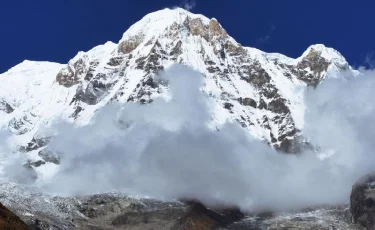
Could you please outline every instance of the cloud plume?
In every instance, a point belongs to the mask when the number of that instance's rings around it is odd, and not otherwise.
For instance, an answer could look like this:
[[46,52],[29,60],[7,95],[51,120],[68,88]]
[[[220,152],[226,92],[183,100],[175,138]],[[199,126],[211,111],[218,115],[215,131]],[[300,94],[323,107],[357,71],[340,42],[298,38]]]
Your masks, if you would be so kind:
[[260,38],[259,37],[258,43],[260,44],[264,44],[271,43],[271,38],[276,29],[276,26],[275,25],[271,25],[269,28],[269,29],[266,35]]
[[196,6],[196,1],[192,0],[186,0],[182,3],[182,7],[187,10],[189,11],[193,10]]
[[315,90],[306,90],[306,102],[307,106],[304,135],[321,148],[323,153],[335,152],[334,155],[323,160],[319,159],[315,152],[308,152],[298,155],[286,155],[277,152],[265,144],[253,139],[245,130],[235,123],[228,122],[217,130],[209,128],[212,100],[199,89],[203,86],[203,78],[201,74],[185,66],[175,65],[166,70],[159,79],[168,89],[169,98],[156,98],[152,104],[127,103],[123,105],[110,105],[100,111],[92,124],[82,127],[65,124],[56,125],[57,135],[50,145],[51,149],[61,153],[61,165],[57,174],[50,180],[38,185],[50,193],[64,195],[78,195],[116,191],[135,193],[166,200],[175,199],[197,199],[208,205],[226,205],[237,206],[246,211],[269,210],[286,210],[324,204],[340,204],[348,201],[352,183],[360,176],[370,171],[375,162],[373,141],[375,117],[371,91],[375,85],[374,72],[370,71],[364,72],[363,77],[327,80]]

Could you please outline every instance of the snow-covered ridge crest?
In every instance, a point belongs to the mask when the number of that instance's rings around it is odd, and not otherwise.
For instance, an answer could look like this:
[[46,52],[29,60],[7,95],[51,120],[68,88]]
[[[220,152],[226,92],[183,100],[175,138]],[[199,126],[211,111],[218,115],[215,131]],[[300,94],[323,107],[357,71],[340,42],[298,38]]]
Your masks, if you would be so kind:
[[138,22],[129,28],[124,34],[120,42],[128,39],[132,37],[137,36],[140,34],[154,36],[159,34],[174,23],[182,24],[185,20],[188,17],[192,19],[200,19],[205,25],[209,25],[210,19],[202,15],[194,14],[188,11],[181,8],[177,8],[173,9],[165,8],[167,9],[160,10],[149,14],[144,17]]
[[15,150],[27,151],[33,163],[40,161],[45,163],[32,165],[37,171],[55,164],[56,160],[45,155],[48,151],[48,138],[40,134],[41,129],[50,125],[57,119],[62,119],[82,125],[92,121],[92,117],[106,105],[112,102],[126,103],[132,101],[144,104],[152,103],[155,98],[167,96],[168,89],[157,80],[156,76],[163,70],[176,63],[187,65],[199,71],[204,77],[203,91],[213,99],[211,127],[219,129],[222,124],[228,121],[237,122],[255,138],[263,140],[281,151],[294,153],[300,151],[301,136],[300,132],[303,128],[304,109],[303,96],[304,89],[309,86],[317,87],[326,77],[342,71],[353,71],[342,55],[333,49],[320,45],[312,45],[298,58],[290,58],[281,54],[269,53],[237,43],[215,19],[209,19],[202,15],[194,14],[180,8],[161,10],[147,15],[128,29],[117,44],[110,42],[98,46],[87,52],[80,52],[65,65],[53,63],[27,61],[0,75],[0,128],[12,130],[15,143]]

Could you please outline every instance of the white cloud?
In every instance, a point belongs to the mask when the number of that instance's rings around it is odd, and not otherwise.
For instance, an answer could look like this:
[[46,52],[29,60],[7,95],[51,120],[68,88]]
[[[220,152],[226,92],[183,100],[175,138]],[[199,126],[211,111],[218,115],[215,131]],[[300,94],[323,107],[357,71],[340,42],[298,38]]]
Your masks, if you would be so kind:
[[52,148],[62,153],[61,168],[57,175],[41,187],[49,193],[65,195],[77,195],[116,191],[136,193],[167,200],[177,198],[197,199],[207,204],[220,204],[235,205],[245,210],[285,210],[323,204],[339,204],[349,201],[349,195],[353,182],[362,175],[372,170],[375,162],[373,138],[375,134],[375,117],[372,90],[375,85],[375,72],[366,70],[363,76],[356,78],[327,80],[314,91],[306,91],[306,102],[307,108],[304,134],[325,150],[335,149],[335,155],[323,161],[318,159],[314,152],[306,152],[301,155],[287,155],[276,152],[263,143],[252,139],[244,129],[233,123],[224,124],[219,131],[210,129],[207,125],[210,121],[211,99],[200,91],[203,81],[201,74],[187,67],[177,65],[166,70],[160,78],[169,85],[172,100],[167,100],[160,98],[147,105],[130,103],[120,106],[109,106],[100,112],[92,125],[80,128],[65,124],[55,127],[60,132],[51,144]]
[[196,1],[192,0],[185,0],[182,4],[183,8],[189,11],[193,10],[196,6]]
[[276,29],[276,26],[275,25],[271,25],[269,28],[269,29],[266,35],[260,38],[259,37],[258,43],[263,44],[269,43],[271,42],[271,38],[273,34]]
[[373,52],[369,52],[365,57],[365,64],[371,68],[374,69],[375,67],[374,52],[372,51]]

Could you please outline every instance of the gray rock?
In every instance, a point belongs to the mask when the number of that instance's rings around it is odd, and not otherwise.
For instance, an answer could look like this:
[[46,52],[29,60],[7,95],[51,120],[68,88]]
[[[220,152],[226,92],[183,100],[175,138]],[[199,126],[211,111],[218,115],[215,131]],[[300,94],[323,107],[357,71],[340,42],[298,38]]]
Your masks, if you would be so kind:
[[0,111],[3,111],[7,113],[8,114],[12,113],[14,110],[12,106],[8,103],[5,101],[0,100]]
[[240,104],[247,106],[252,106],[250,107],[256,108],[257,106],[257,105],[256,101],[250,98],[239,98],[238,100]]
[[39,149],[45,146],[49,143],[52,138],[53,137],[33,137],[33,139],[25,146],[21,146],[19,149],[20,152],[28,152]]
[[59,165],[60,163],[60,159],[59,155],[52,150],[47,147],[47,148],[42,149],[38,154],[45,162],[48,162],[53,163]]
[[367,175],[359,180],[353,185],[351,194],[350,199],[350,209],[352,217],[352,221],[368,229],[374,229],[375,227],[375,173]]

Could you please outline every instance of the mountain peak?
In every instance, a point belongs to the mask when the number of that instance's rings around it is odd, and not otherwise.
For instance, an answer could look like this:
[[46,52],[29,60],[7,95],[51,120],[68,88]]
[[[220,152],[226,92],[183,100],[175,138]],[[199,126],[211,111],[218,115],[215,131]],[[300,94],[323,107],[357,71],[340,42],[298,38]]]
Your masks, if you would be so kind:
[[126,31],[120,41],[120,43],[127,40],[132,40],[142,38],[142,40],[148,40],[154,37],[158,37],[162,33],[166,32],[168,28],[172,30],[177,28],[181,33],[185,29],[190,30],[191,25],[194,30],[202,30],[217,27],[221,27],[216,19],[210,19],[200,14],[194,14],[184,9],[180,8],[176,8],[172,9],[167,8],[145,15],[141,20],[137,22]]
[[185,17],[198,18],[202,19],[207,24],[209,23],[210,19],[205,16],[200,14],[196,14],[191,12],[187,10],[182,8],[177,7],[175,8],[167,8],[153,12],[150,13],[145,16],[144,17],[142,20],[145,18],[159,19],[161,18],[170,19],[173,21],[177,21],[181,19],[184,19]]
[[332,60],[341,64],[343,64],[347,63],[344,57],[336,50],[332,48],[327,47],[323,44],[316,44],[308,47],[306,51],[304,52],[300,58],[301,59],[305,58],[307,56],[312,53],[319,53],[320,56],[328,60]]

